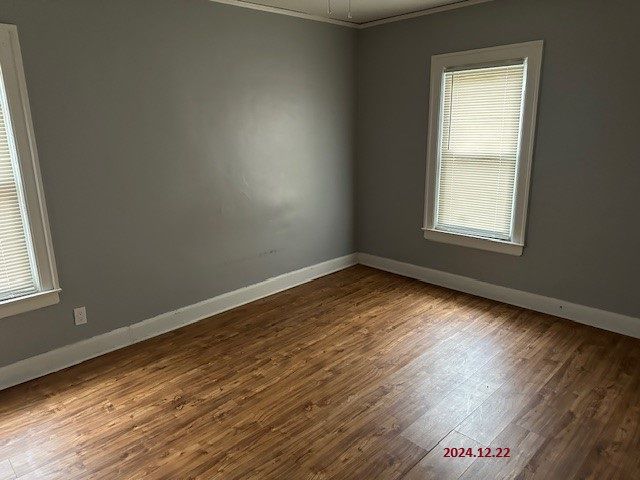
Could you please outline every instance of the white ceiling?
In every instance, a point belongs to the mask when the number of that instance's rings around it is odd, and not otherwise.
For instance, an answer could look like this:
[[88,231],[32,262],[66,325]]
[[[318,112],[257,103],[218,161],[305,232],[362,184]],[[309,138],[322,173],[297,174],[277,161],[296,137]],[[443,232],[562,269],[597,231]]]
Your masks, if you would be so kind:
[[348,10],[349,0],[331,0],[331,15],[327,13],[328,0],[237,0],[232,2],[224,1],[222,3],[247,4],[247,6],[258,5],[280,9],[287,11],[309,15],[322,18],[360,24],[385,19],[396,16],[414,13],[458,3],[475,3],[477,2],[464,0],[351,0],[351,8],[352,18],[348,19]]

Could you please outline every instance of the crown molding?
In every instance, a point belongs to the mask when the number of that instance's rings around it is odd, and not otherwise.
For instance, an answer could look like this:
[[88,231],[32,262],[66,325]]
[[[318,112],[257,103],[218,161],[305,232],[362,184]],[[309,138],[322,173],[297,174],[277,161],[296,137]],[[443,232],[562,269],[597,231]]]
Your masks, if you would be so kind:
[[321,16],[308,14],[292,10],[258,4],[242,0],[209,0],[209,1],[233,6],[289,16],[357,29],[364,29],[376,26],[442,12],[489,2],[494,0],[460,0],[454,3],[449,4],[400,15],[393,16],[369,22],[359,23],[345,21]]
[[209,0],[213,2],[250,9],[300,18],[315,21],[353,28],[357,28],[360,26],[355,23],[324,17],[276,7],[267,6],[246,1],[240,0]]
[[438,13],[489,2],[494,0],[461,0],[454,3],[417,11],[410,13],[393,16],[373,21],[357,24],[357,29],[364,29],[381,25],[410,19],[428,15]]

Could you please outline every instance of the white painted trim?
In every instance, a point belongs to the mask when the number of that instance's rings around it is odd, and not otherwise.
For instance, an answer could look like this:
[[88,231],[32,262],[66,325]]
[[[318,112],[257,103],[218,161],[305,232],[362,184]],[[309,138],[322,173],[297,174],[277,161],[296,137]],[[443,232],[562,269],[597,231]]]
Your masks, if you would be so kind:
[[59,303],[59,297],[60,289],[47,291],[5,300],[0,303],[0,318],[4,318],[10,316],[46,307]]
[[201,320],[245,304],[349,267],[356,264],[356,254],[350,254],[271,278],[262,282],[219,295],[210,299],[166,313],[157,316],[132,325],[115,330],[20,361],[0,368],[0,390],[55,372],[90,359]]
[[315,21],[353,28],[358,28],[358,24],[351,22],[343,21],[326,17],[308,14],[292,10],[281,8],[268,6],[240,0],[209,0],[213,2],[250,9],[271,13],[284,15]]
[[[431,56],[429,116],[427,162],[425,185],[424,218],[423,228],[426,239],[514,255],[521,255],[525,240],[526,223],[530,185],[530,178],[533,156],[540,80],[544,42],[540,41],[527,42]],[[512,224],[509,240],[507,242],[467,235],[462,235],[437,230],[436,217],[440,169],[440,147],[443,103],[442,98],[443,82],[445,71],[451,68],[480,65],[523,59],[526,71],[522,103],[521,122],[513,203]],[[505,248],[505,244],[513,245],[517,247]]]
[[364,29],[381,25],[415,18],[432,14],[443,12],[460,8],[489,2],[494,0],[463,0],[450,4],[405,14],[398,15],[374,21],[367,22],[359,24],[357,28]]
[[466,277],[363,253],[357,253],[334,259],[271,278],[259,283],[220,295],[196,304],[185,307],[48,352],[0,368],[0,390],[55,372],[82,362],[198,321],[346,268],[358,263],[433,284],[564,318],[588,325],[634,337],[640,338],[640,319],[488,283]]
[[433,229],[424,229],[424,237],[429,240],[461,246],[489,251],[517,256],[521,256],[523,252],[523,245],[492,239],[469,236],[462,234],[458,234],[450,233]]
[[38,198],[33,201],[38,205],[34,207],[41,222],[40,228],[42,229],[41,235],[44,237],[44,245],[39,248],[43,250],[42,257],[46,259],[49,279],[41,285],[45,288],[49,288],[60,291],[60,287],[48,215],[36,142],[30,105],[27,88],[23,62],[19,41],[17,27],[12,25],[14,32],[12,39],[24,117],[27,127],[28,140],[31,154],[30,156],[33,179],[35,182],[35,196]]
[[263,5],[241,0],[209,0],[213,2],[271,13],[337,25],[358,29],[364,29],[389,23],[401,21],[428,15],[489,2],[494,0],[460,0],[450,4],[400,15],[384,18],[377,20],[368,22],[358,23],[340,20],[281,8]]
[[351,254],[280,275],[252,285],[219,295],[207,300],[133,324],[130,328],[132,344],[167,332],[237,307],[308,282],[315,279],[357,264],[356,254]]
[[640,318],[632,317],[536,294],[488,283],[467,277],[364,253],[358,253],[358,263],[378,269],[416,279],[428,283],[517,306],[571,320],[576,322],[640,339]]
[[129,328],[124,327],[79,342],[38,355],[0,368],[0,390],[55,372],[127,346],[131,344]]
[[[36,308],[53,304],[42,301],[48,294],[55,291],[56,300],[60,289],[40,168],[22,58],[16,25],[0,24],[0,61],[2,68],[0,81],[4,82],[6,97],[6,107],[9,112],[11,132],[17,159],[16,179],[18,191],[24,200],[27,220],[31,262],[36,275],[37,288],[44,296],[38,301],[24,301],[23,306],[32,305]],[[10,315],[11,310],[0,306],[0,318]],[[55,297],[48,295],[50,303]],[[28,311],[20,308],[16,313]],[[0,98],[3,103],[5,99]]]

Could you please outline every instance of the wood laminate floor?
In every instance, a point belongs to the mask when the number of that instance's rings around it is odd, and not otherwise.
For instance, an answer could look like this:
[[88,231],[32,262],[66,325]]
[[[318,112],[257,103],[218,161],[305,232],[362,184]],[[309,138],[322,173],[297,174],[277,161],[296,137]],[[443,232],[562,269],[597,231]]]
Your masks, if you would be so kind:
[[[422,283],[359,265],[46,377],[0,392],[0,479],[251,479],[491,479],[506,478],[573,479],[639,479],[640,475],[640,341],[541,314]],[[444,458],[446,448],[509,448],[510,458]]]

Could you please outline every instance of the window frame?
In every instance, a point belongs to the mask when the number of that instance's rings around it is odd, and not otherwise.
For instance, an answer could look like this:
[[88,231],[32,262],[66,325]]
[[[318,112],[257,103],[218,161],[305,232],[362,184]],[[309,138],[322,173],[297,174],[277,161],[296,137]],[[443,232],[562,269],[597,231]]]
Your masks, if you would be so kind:
[[38,291],[32,294],[8,299],[0,302],[0,318],[17,314],[59,303],[60,287],[57,272],[44,194],[31,114],[17,29],[16,25],[0,24],[0,65],[2,69],[0,79],[4,84],[12,134],[20,170],[16,178],[23,195],[34,257]]
[[[544,41],[535,41],[431,56],[429,116],[427,164],[425,187],[424,232],[424,239],[518,256],[522,255],[524,246],[532,160],[533,156],[542,59]],[[440,162],[440,145],[443,83],[445,70],[455,68],[476,67],[524,59],[526,67],[522,117],[516,172],[511,236],[509,241],[439,230],[435,227],[435,211],[437,207],[437,197]]]

